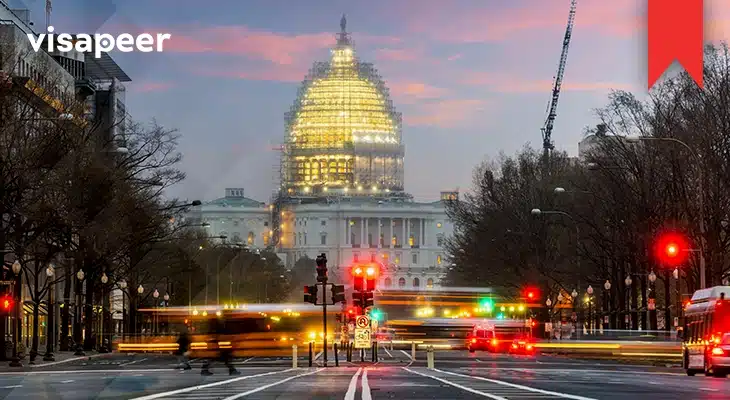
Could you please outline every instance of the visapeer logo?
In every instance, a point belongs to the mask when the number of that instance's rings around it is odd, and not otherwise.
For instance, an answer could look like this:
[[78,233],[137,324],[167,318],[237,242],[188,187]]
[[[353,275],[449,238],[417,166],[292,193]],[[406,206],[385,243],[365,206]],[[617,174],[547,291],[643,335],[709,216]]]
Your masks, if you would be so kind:
[[44,42],[46,43],[48,52],[52,52],[56,51],[67,52],[73,50],[80,52],[87,53],[93,52],[96,58],[100,58],[102,54],[110,51],[116,49],[122,52],[131,52],[135,51],[146,52],[162,52],[164,49],[164,41],[171,39],[171,34],[167,33],[157,33],[156,35],[145,33],[136,36],[126,33],[122,33],[116,37],[110,34],[78,34],[74,36],[66,33],[55,35],[53,26],[48,26],[48,34],[41,34],[37,36],[30,34],[27,35],[33,49],[35,52],[39,52]]

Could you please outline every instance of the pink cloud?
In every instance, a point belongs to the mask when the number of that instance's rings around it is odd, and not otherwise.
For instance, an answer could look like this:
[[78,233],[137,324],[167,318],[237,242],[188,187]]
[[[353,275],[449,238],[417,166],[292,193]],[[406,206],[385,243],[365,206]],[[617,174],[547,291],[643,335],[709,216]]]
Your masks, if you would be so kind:
[[136,82],[131,85],[132,89],[138,92],[146,93],[149,92],[159,92],[168,90],[175,86],[173,83],[167,82]]
[[376,60],[381,61],[393,61],[397,62],[412,61],[418,61],[424,57],[424,53],[422,49],[393,49],[384,48],[375,50],[375,56]]
[[[521,80],[507,74],[495,73],[472,73],[462,80],[462,84],[486,86],[495,91],[505,93],[546,93],[552,90],[554,83],[552,80]],[[564,91],[597,91],[620,90],[633,90],[638,89],[633,85],[625,83],[611,82],[577,82],[566,80],[560,88]]]
[[249,67],[241,70],[233,69],[195,68],[190,71],[193,73],[200,76],[260,81],[269,81],[297,83],[302,81],[306,74],[306,68],[302,68],[292,65],[283,65],[271,64],[264,67],[259,66],[255,67]]
[[392,95],[397,103],[410,104],[420,101],[425,100],[441,98],[449,93],[448,89],[439,88],[420,82],[392,82],[388,85]]
[[416,126],[432,126],[442,128],[452,128],[468,124],[475,116],[480,115],[484,112],[488,104],[485,100],[471,99],[448,99],[436,101],[426,104],[420,105],[415,113],[409,113],[404,116],[404,121],[407,125]]

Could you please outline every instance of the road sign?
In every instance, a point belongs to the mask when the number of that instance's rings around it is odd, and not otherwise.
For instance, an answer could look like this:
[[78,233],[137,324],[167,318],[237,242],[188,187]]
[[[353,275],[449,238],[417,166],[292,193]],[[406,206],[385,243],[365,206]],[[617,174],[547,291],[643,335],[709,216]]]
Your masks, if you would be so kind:
[[366,328],[355,328],[354,344],[356,349],[367,349],[371,347],[371,333],[370,329]]
[[369,328],[370,326],[370,320],[367,316],[361,315],[356,318],[356,326],[359,328]]

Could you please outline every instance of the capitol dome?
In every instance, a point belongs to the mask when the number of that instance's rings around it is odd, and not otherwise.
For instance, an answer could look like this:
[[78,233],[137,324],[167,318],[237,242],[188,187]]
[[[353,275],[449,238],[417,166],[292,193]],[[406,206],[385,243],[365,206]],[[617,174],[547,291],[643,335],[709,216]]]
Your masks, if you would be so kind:
[[352,195],[373,195],[404,191],[403,170],[404,147],[401,141],[401,114],[396,111],[390,99],[388,90],[372,64],[361,62],[357,58],[349,35],[346,31],[346,21],[343,15],[336,45],[331,51],[331,61],[315,63],[300,88],[294,104],[286,115],[286,137],[282,155],[281,180],[282,189],[289,195],[326,196],[337,193]]

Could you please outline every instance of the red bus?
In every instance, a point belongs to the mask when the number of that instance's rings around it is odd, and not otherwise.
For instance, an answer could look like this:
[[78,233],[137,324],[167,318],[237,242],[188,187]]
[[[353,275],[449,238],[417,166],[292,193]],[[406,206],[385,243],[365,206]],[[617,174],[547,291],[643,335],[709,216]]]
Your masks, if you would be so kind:
[[690,302],[685,309],[683,344],[683,366],[690,377],[699,372],[703,372],[707,375],[726,376],[728,365],[712,365],[716,361],[722,361],[712,352],[716,347],[722,344],[723,339],[730,331],[730,286],[717,286],[712,288],[702,289],[695,292]]

